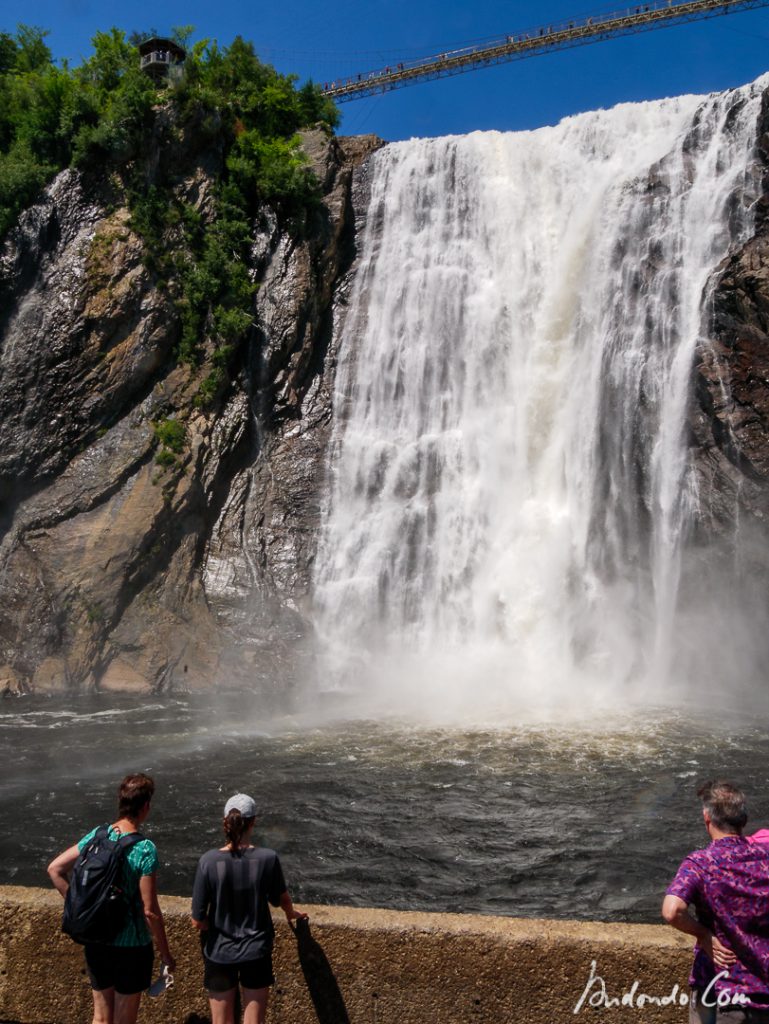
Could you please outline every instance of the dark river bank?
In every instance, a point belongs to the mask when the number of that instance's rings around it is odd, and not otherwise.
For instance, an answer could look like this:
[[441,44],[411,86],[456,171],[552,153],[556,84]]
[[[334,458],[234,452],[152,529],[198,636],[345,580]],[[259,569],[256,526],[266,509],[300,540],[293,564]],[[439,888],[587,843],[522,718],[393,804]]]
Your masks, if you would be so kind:
[[644,922],[656,922],[662,894],[683,855],[706,840],[694,791],[698,779],[722,774],[742,784],[750,796],[751,828],[769,825],[769,734],[752,716],[714,716],[699,722],[665,708],[590,723],[465,730],[358,721],[309,726],[290,718],[258,723],[251,697],[163,697],[139,705],[135,698],[103,696],[73,700],[23,698],[0,705],[0,884],[46,885],[45,865],[52,855],[113,814],[116,783],[128,770],[150,771],[158,790],[146,832],[158,845],[161,860],[160,891],[186,896],[200,852],[219,843],[219,820],[226,797],[238,789],[252,794],[263,811],[257,831],[261,842],[278,850],[296,901],[419,910]]

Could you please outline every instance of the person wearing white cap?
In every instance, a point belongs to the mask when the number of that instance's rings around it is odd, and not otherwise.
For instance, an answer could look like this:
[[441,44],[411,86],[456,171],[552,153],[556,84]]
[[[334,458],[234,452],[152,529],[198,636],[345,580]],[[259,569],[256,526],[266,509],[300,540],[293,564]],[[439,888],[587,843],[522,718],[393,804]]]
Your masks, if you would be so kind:
[[242,988],[243,1024],[262,1024],[265,1018],[270,987],[274,982],[272,955],[274,929],[268,904],[282,908],[288,921],[308,917],[295,909],[287,889],[278,856],[273,850],[254,846],[251,841],[256,815],[256,804],[249,795],[238,793],[228,800],[224,809],[225,846],[207,851],[199,860],[193,887],[192,923],[201,933],[203,942],[204,982],[211,1008],[211,1024],[234,1024],[238,985]]

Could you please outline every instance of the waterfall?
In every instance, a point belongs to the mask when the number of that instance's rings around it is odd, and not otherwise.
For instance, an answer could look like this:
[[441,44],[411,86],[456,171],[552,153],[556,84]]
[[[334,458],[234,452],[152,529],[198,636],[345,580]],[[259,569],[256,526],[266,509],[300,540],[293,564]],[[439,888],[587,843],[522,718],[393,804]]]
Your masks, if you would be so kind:
[[753,150],[764,79],[739,91],[619,107],[569,118],[556,126],[524,133],[483,133],[386,145],[372,160],[370,199],[358,268],[338,346],[328,492],[315,568],[314,594],[323,686],[357,689],[382,704],[509,708],[539,701],[555,704],[665,686],[681,667],[680,646],[702,639],[680,634],[679,587],[687,536],[699,499],[684,440],[692,363],[707,328],[708,291],[720,260],[752,230],[751,197],[758,193]]

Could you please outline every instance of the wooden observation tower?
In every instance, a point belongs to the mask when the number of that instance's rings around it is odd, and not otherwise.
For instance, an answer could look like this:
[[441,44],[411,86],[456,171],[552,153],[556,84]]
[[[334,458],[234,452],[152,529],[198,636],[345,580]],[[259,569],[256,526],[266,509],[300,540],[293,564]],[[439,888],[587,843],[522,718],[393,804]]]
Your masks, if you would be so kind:
[[153,37],[143,41],[139,46],[140,60],[141,69],[147,74],[158,84],[167,81],[178,81],[182,76],[186,52],[184,48],[170,39],[158,37]]

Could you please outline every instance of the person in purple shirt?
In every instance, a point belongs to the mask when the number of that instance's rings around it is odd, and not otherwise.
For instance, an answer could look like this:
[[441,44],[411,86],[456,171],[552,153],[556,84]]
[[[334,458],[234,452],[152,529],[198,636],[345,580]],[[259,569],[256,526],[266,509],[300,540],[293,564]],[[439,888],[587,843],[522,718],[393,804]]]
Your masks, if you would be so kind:
[[[732,1023],[769,1024],[769,844],[749,841],[742,833],[748,818],[743,792],[726,781],[709,781],[697,790],[703,804],[703,820],[711,841],[707,847],[695,851],[684,859],[667,891],[662,906],[663,919],[676,929],[696,938],[694,963],[689,981],[692,991],[689,1014],[690,1024],[723,1024]],[[689,913],[690,904],[695,908],[696,918]]]

